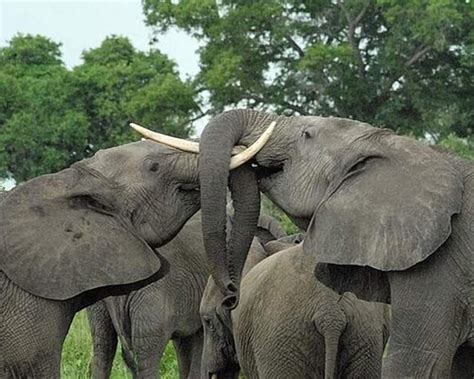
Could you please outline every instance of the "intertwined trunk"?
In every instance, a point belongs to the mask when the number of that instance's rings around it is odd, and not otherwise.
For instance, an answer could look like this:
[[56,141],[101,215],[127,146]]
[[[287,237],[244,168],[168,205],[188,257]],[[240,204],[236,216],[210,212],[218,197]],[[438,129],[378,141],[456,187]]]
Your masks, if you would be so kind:
[[[256,229],[260,203],[255,175],[249,166],[244,167],[233,171],[229,183],[229,165],[232,148],[238,144],[251,145],[277,116],[246,110],[237,110],[224,113],[216,117],[208,124],[201,137],[200,146],[200,162],[201,202],[204,243],[212,275],[217,285],[225,297],[224,304],[225,308],[233,308],[237,305],[241,273],[246,256]],[[234,227],[231,233],[228,244],[226,244],[226,193],[228,185],[230,185],[235,211]]]

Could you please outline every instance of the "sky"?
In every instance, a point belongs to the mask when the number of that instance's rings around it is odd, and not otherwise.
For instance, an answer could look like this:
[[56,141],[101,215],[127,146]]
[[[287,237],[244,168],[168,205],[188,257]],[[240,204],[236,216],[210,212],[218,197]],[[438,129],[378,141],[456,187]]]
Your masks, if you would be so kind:
[[[147,51],[150,47],[149,43],[153,31],[145,25],[140,0],[49,0],[0,0],[0,46],[5,46],[12,37],[18,33],[42,34],[62,44],[63,59],[67,67],[72,67],[81,63],[81,54],[83,50],[98,47],[105,37],[113,34],[127,36],[136,48]],[[181,76],[185,78],[196,74],[198,70],[197,41],[183,32],[172,30],[159,38],[159,43],[155,46],[177,62]]]
[[[71,68],[81,63],[81,55],[84,50],[98,47],[106,36],[114,34],[128,37],[137,49],[145,51],[149,50],[152,31],[145,23],[140,0],[30,0],[0,0],[0,46],[6,46],[11,38],[18,33],[44,35],[56,42],[62,43],[63,60],[67,67]],[[199,46],[196,40],[182,32],[175,30],[171,30],[164,35],[158,37],[159,42],[154,47],[160,50],[176,62],[182,79],[194,76],[199,70],[197,50]],[[195,123],[195,134],[199,136],[208,119],[202,119]],[[9,180],[5,184],[8,189],[15,183]]]

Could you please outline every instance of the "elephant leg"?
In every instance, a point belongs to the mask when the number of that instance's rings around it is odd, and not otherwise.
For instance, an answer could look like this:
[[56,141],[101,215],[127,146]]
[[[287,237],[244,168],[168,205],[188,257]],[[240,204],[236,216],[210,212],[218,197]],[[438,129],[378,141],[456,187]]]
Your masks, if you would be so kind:
[[190,336],[186,337],[173,339],[174,345],[177,355],[180,379],[191,379],[200,377],[200,373],[203,341],[203,332],[201,328],[196,333]]
[[74,308],[70,302],[66,301],[58,302],[37,297],[28,293],[14,284],[0,271],[0,378],[60,378],[60,371],[61,349],[74,315]]
[[112,367],[117,345],[117,334],[106,306],[104,302],[100,301],[87,308],[87,312],[93,343],[93,357],[90,368],[92,378],[97,379],[106,379],[110,377]]
[[391,334],[388,346],[388,355],[383,365],[382,378],[433,378],[449,378],[451,374],[451,364],[459,343],[458,339],[460,328],[459,320],[455,317],[461,313],[462,304],[456,300],[455,292],[447,285],[448,281],[443,282],[443,272],[437,272],[438,276],[434,277],[429,270],[422,266],[412,272],[395,272],[390,274],[392,312],[391,327]]
[[161,377],[159,373],[160,361],[166,346],[171,337],[170,333],[158,328],[153,324],[144,325],[143,323],[137,323],[132,320],[132,347],[135,359],[135,372],[133,377],[136,379],[153,379]]

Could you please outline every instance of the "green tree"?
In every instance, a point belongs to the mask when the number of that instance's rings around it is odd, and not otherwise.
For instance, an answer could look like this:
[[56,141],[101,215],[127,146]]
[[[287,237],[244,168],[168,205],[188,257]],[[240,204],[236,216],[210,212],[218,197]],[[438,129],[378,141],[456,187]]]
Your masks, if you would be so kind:
[[4,48],[0,49],[0,177],[11,175],[19,182],[41,174],[57,171],[76,161],[90,156],[98,149],[132,141],[138,138],[127,124],[133,121],[185,138],[191,131],[190,120],[199,112],[192,83],[181,81],[173,62],[155,49],[145,53],[137,51],[127,38],[113,36],[104,40],[100,47],[84,52],[84,63],[69,71],[61,60],[60,45],[42,36],[18,35]]
[[107,147],[129,141],[136,136],[127,124],[133,120],[163,132],[186,138],[192,130],[189,122],[200,109],[194,99],[196,93],[191,83],[180,80],[174,63],[157,50],[151,50],[147,53],[136,51],[128,39],[123,37],[111,36],[103,41],[100,47],[83,53],[84,64],[75,68],[74,72],[76,93],[76,97],[85,111],[92,126],[89,137],[94,149]]
[[474,11],[471,1],[461,0],[251,0],[143,0],[147,24],[155,27],[158,32],[174,27],[181,28],[199,39],[202,45],[200,51],[201,71],[198,76],[199,90],[209,92],[211,106],[216,113],[229,105],[261,108],[290,113],[330,115],[360,119],[378,126],[388,127],[403,133],[423,137],[430,134],[433,139],[439,140],[453,133],[459,137],[471,137],[474,123],[473,76],[473,37]]
[[61,60],[60,45],[43,36],[17,35],[10,41],[9,45],[0,50],[0,177],[6,177],[12,174],[17,181],[22,181],[37,175],[58,170],[85,156],[84,152],[87,145],[87,131],[89,126],[85,113],[74,104],[72,74],[66,68]]

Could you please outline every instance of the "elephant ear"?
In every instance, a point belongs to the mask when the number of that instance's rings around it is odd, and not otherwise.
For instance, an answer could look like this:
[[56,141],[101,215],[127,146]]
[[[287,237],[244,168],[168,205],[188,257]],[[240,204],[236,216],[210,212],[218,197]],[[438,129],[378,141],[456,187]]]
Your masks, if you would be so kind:
[[162,266],[160,259],[144,240],[135,235],[124,221],[107,211],[107,205],[97,208],[97,200],[92,199],[94,188],[106,187],[106,183],[99,183],[99,179],[71,168],[52,175],[45,175],[27,182],[14,189],[0,205],[1,218],[0,223],[0,268],[13,282],[34,295],[55,300],[65,300],[85,292],[103,287],[135,283],[155,276]]
[[463,185],[460,175],[443,156],[421,143],[406,137],[389,135],[373,158],[366,159],[363,168],[357,169],[325,196],[312,218],[304,243],[304,251],[309,252],[317,252],[318,261],[333,264],[367,266],[384,271],[404,270],[424,260],[439,248],[451,234],[451,217],[459,212],[462,201]]

